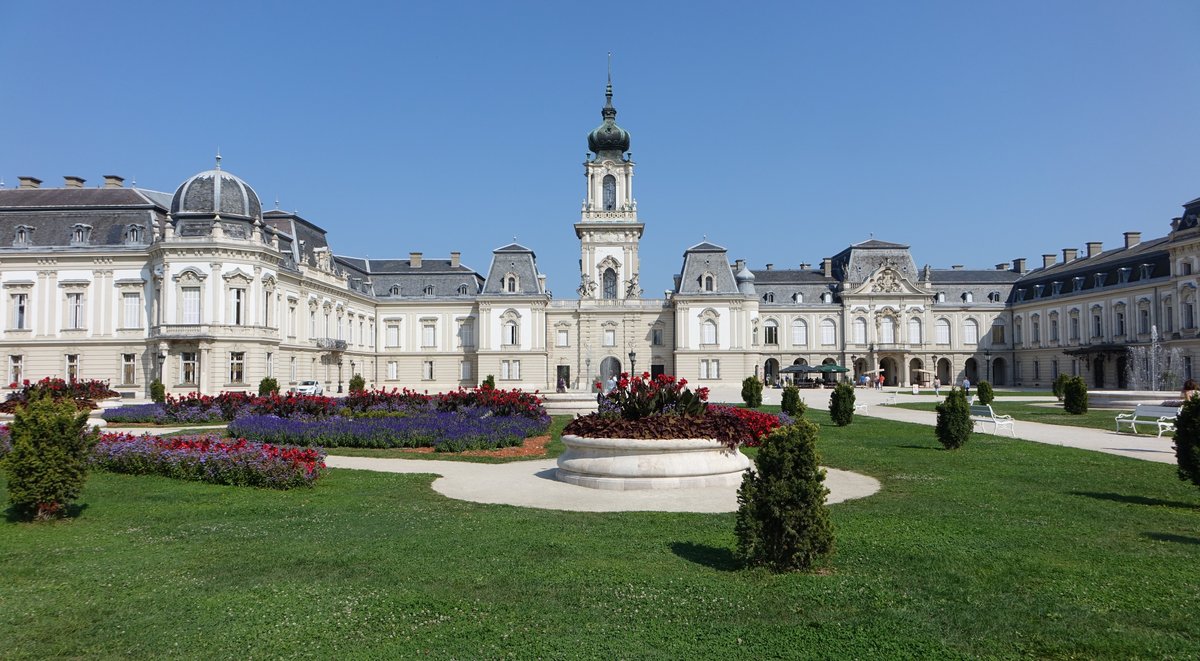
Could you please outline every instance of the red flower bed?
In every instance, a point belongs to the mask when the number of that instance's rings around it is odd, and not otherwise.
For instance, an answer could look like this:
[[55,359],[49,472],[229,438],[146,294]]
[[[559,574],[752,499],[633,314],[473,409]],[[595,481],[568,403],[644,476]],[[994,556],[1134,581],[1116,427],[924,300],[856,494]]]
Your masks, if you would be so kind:
[[23,405],[36,393],[45,393],[57,400],[71,398],[79,409],[96,409],[96,400],[119,397],[119,393],[110,388],[107,381],[93,380],[66,380],[48,377],[31,384],[30,380],[24,380],[20,387],[17,383],[8,384],[11,389],[21,388],[9,394],[4,402],[0,404],[0,412],[11,413]]
[[771,431],[781,426],[782,424],[779,416],[750,409],[718,405],[709,405],[709,414],[715,414],[731,416],[738,420],[743,431],[742,443],[748,446],[755,447],[760,446],[762,442]]

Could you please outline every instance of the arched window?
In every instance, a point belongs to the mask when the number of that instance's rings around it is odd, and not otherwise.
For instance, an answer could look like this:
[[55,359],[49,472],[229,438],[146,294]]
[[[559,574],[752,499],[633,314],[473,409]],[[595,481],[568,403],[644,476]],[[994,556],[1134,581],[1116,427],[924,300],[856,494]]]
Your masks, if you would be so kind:
[[792,295],[793,302],[798,303],[803,303],[804,298],[802,293],[796,293]]
[[978,340],[978,323],[972,319],[967,319],[964,323],[963,332],[964,330],[963,344],[977,344]]
[[434,296],[434,287],[431,285],[427,285],[423,290],[424,296]]
[[867,341],[867,330],[866,319],[859,317],[854,320],[853,324],[854,342],[858,344],[865,344]]
[[514,274],[509,274],[505,279],[505,291],[511,293],[517,292],[517,278]]
[[467,295],[469,292],[468,286],[465,284],[459,286],[457,291],[459,295]]
[[776,321],[770,319],[764,322],[764,342],[768,345],[778,345],[778,325]]
[[702,340],[703,344],[713,345],[717,343],[717,325],[715,321],[711,320],[705,320],[702,325]]
[[896,326],[894,317],[883,317],[880,322],[880,335],[879,342],[886,344],[894,344],[896,341]]
[[937,292],[935,295],[935,302],[940,303],[945,303],[945,292]]
[[795,319],[792,323],[792,345],[802,347],[807,345],[807,325],[805,321],[801,319]]
[[509,321],[504,324],[503,342],[505,345],[514,346],[519,343],[519,325],[514,321]]
[[921,344],[923,341],[923,331],[921,319],[913,317],[908,321],[908,342],[911,344]]
[[821,344],[825,346],[836,345],[836,326],[834,321],[830,319],[826,319],[821,322]]
[[964,292],[962,296],[964,302],[969,303],[973,302],[973,292]]
[[832,303],[833,299],[832,293],[827,291],[821,295],[822,301],[827,304]]
[[604,272],[602,277],[603,285],[603,299],[617,299],[617,276],[614,269],[608,267]]
[[1041,342],[1040,324],[1040,316],[1036,314],[1031,316],[1030,335],[1031,343],[1038,344]]
[[939,319],[935,321],[935,338],[936,344],[942,344],[947,345],[951,343],[950,322],[945,319]]
[[602,183],[603,191],[603,210],[615,210],[616,206],[616,181],[614,176],[610,174],[605,176]]
[[393,296],[399,296],[401,292],[399,285],[394,285],[389,289],[389,294]]
[[707,275],[703,277],[704,285],[704,292],[710,292],[714,291],[714,279],[712,275]]
[[763,298],[764,302],[771,303],[775,302],[775,294],[772,292],[767,292]]
[[1020,345],[1024,343],[1023,334],[1023,319],[1017,316],[1014,320],[1013,337],[1015,345]]

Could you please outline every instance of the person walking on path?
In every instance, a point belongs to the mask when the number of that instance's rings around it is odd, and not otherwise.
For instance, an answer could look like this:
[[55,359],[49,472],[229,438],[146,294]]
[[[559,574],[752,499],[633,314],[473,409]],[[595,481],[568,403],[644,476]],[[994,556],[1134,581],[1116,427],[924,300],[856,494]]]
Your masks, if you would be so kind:
[[970,389],[971,383],[968,377],[964,377],[962,384],[964,391],[965,396],[970,397]]
[[933,383],[933,387],[935,391],[935,396],[940,396],[940,391],[941,383],[940,378],[935,376]]

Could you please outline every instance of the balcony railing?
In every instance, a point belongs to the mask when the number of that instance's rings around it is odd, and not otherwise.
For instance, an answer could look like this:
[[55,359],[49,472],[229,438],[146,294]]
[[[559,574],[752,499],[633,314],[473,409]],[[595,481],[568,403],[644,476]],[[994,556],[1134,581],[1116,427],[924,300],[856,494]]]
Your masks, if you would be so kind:
[[329,338],[314,338],[313,342],[318,348],[332,351],[341,352],[346,350],[347,346],[347,342],[344,340]]
[[215,324],[161,324],[150,327],[149,337],[159,339],[168,339],[242,338],[269,339],[278,339],[280,329],[262,326],[233,325]]

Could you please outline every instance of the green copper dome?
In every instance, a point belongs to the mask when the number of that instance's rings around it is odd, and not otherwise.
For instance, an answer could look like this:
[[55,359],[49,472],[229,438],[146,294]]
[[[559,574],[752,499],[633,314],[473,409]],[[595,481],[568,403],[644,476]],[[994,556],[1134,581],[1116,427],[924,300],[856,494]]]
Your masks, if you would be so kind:
[[615,160],[622,160],[624,152],[628,151],[630,146],[630,133],[616,124],[615,119],[617,112],[612,103],[612,89],[611,77],[606,87],[606,103],[602,111],[603,123],[588,134],[588,144],[589,150],[596,154],[596,160],[611,158]]

